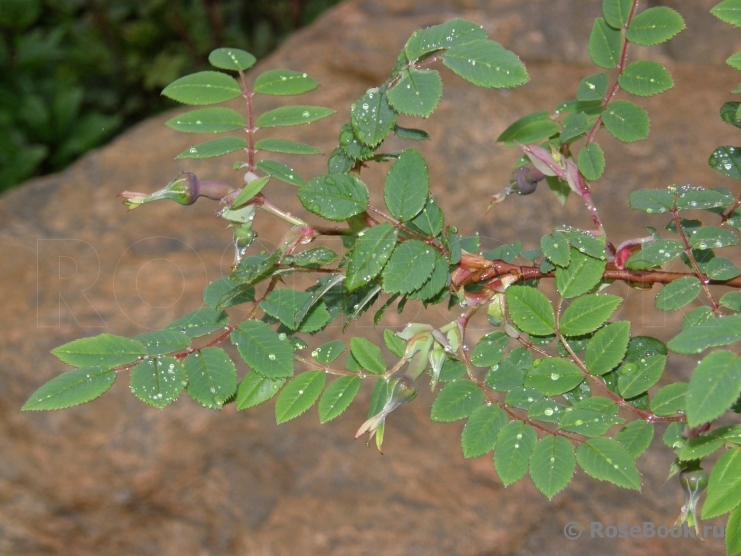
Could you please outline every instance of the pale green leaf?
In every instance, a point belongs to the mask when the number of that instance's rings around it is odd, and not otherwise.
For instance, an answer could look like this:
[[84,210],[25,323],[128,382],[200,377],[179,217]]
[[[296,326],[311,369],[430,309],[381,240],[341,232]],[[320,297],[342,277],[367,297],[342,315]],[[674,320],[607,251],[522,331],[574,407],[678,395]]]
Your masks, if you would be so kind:
[[381,271],[391,255],[396,243],[398,231],[388,222],[366,229],[358,239],[355,246],[350,254],[346,285],[348,291],[353,291],[376,277]]
[[241,382],[238,389],[236,403],[236,407],[238,411],[254,407],[261,404],[275,396],[286,382],[286,378],[272,379],[266,378],[254,371],[248,373]]
[[573,363],[564,359],[553,357],[536,360],[530,370],[525,377],[524,386],[529,388],[533,388],[542,394],[549,396],[558,395],[571,390],[583,381],[585,377],[581,370]]
[[146,349],[147,355],[152,356],[162,355],[183,350],[189,347],[191,343],[190,337],[178,330],[159,330],[137,336],[133,339],[141,343]]
[[255,197],[264,187],[268,182],[271,176],[264,176],[254,180],[247,184],[245,186],[231,204],[231,210],[237,209]]
[[246,124],[243,117],[239,113],[232,109],[220,107],[212,107],[210,108],[198,109],[181,114],[165,122],[165,125],[177,131],[188,133],[218,133],[243,129]]
[[71,370],[56,377],[47,382],[35,391],[22,407],[21,411],[51,410],[69,408],[92,400],[100,396],[111,388],[116,378],[116,372],[108,368],[95,366]]
[[568,266],[570,261],[570,248],[565,236],[559,232],[555,232],[552,234],[543,236],[540,243],[544,256],[554,264],[563,267]]
[[354,134],[364,144],[373,148],[386,138],[396,123],[396,114],[389,104],[386,92],[372,89],[351,106],[351,121]]
[[509,342],[509,338],[504,332],[498,331],[486,335],[478,342],[471,355],[471,363],[478,367],[490,367],[500,362],[504,354],[504,349]]
[[487,33],[481,26],[463,19],[457,18],[441,24],[415,31],[406,43],[405,48],[406,57],[412,61],[435,51],[449,48],[456,45],[478,39],[486,39]]
[[620,29],[624,27],[628,20],[633,3],[632,0],[603,0],[602,9],[606,22],[612,27],[616,29]]
[[304,73],[288,70],[277,69],[267,71],[258,76],[255,81],[252,89],[257,93],[273,95],[296,95],[308,92],[317,88],[319,83]]
[[204,307],[187,314],[166,326],[165,329],[178,330],[183,333],[192,338],[199,337],[223,328],[228,325],[229,321],[228,316],[224,311],[216,309],[212,307]]
[[429,197],[422,211],[413,219],[410,222],[424,234],[431,237],[435,237],[442,232],[444,224],[444,217],[441,210],[433,198]]
[[380,348],[373,343],[363,338],[357,337],[351,338],[350,347],[352,355],[362,368],[372,373],[381,374],[386,371],[386,366]]
[[646,357],[637,361],[628,363],[621,367],[619,371],[618,386],[621,396],[626,399],[635,397],[646,391],[660,380],[666,364],[666,356],[662,355],[655,355]]
[[711,9],[709,12],[722,21],[728,23],[737,27],[741,27],[741,0],[724,0]]
[[602,72],[597,74],[591,75],[582,79],[578,87],[576,96],[578,101],[586,102],[587,101],[602,101],[607,89],[609,82],[609,78],[607,73]]
[[75,340],[54,349],[52,353],[63,362],[76,367],[88,367],[99,366],[108,368],[131,363],[147,354],[146,347],[136,340],[104,333],[97,336]]
[[741,315],[732,315],[718,319],[714,318],[682,331],[668,343],[668,347],[676,353],[687,354],[699,353],[710,347],[727,345],[741,340]]
[[736,179],[741,179],[741,148],[732,146],[722,146],[716,148],[709,158],[708,163],[712,168],[729,177]]
[[651,189],[649,190],[640,190],[632,192],[629,197],[629,201],[631,208],[649,213],[664,213],[670,211],[674,204],[674,197],[671,191],[667,189]]
[[248,144],[246,139],[239,137],[234,137],[230,136],[211,140],[192,146],[179,154],[175,159],[184,159],[188,158],[199,159],[208,158],[225,155],[239,150],[247,148]]
[[710,519],[729,512],[741,504],[741,449],[733,448],[724,453],[714,466],[710,474],[705,501],[702,510],[702,519]]
[[219,48],[212,51],[209,55],[208,60],[211,65],[218,68],[236,71],[245,70],[253,66],[257,59],[251,54],[243,50],[232,48]]
[[320,150],[310,145],[304,143],[288,140],[276,138],[261,139],[255,143],[255,149],[259,150],[290,154],[308,155],[323,154]]
[[656,394],[651,402],[651,408],[654,414],[661,416],[671,415],[681,411],[686,412],[686,395],[688,383],[674,383],[661,388]]
[[208,105],[222,102],[233,99],[241,95],[240,87],[232,77],[223,73],[214,71],[203,71],[179,78],[164,89],[161,94],[181,103],[192,105]]
[[546,111],[538,111],[527,115],[516,121],[503,131],[497,139],[497,142],[502,142],[509,145],[515,145],[516,143],[527,144],[537,143],[549,138],[559,132],[559,126],[552,118],[550,113]]
[[266,112],[259,116],[255,125],[263,128],[285,126],[290,126],[311,123],[322,119],[334,114],[334,110],[328,108],[317,106],[308,106],[297,105],[282,107]]
[[673,240],[659,240],[652,243],[643,245],[641,250],[634,253],[629,257],[625,264],[626,268],[636,270],[644,270],[662,265],[672,261],[678,257],[684,252],[684,248],[681,242]]
[[296,172],[284,164],[270,160],[262,160],[256,163],[257,168],[263,172],[291,185],[301,187],[305,183]]

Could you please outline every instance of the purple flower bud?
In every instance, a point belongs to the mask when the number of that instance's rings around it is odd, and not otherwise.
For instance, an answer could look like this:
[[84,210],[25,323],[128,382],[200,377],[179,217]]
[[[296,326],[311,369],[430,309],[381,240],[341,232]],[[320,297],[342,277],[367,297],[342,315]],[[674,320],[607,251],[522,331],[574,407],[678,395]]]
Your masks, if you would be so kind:
[[534,168],[524,167],[520,167],[514,171],[510,182],[514,191],[521,195],[529,195],[535,191],[540,180],[544,179],[545,175],[540,171]]

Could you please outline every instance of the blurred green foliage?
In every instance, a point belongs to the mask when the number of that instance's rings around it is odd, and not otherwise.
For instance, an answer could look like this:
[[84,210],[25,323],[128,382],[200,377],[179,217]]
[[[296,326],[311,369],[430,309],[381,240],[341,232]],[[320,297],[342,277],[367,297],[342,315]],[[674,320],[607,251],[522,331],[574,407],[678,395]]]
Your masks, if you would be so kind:
[[100,145],[125,128],[172,105],[172,101],[160,96],[161,89],[179,76],[207,66],[207,55],[214,48],[227,45],[248,50],[259,58],[269,53],[292,31],[311,22],[324,10],[340,0],[0,0],[0,192],[30,177],[60,170],[87,151]]

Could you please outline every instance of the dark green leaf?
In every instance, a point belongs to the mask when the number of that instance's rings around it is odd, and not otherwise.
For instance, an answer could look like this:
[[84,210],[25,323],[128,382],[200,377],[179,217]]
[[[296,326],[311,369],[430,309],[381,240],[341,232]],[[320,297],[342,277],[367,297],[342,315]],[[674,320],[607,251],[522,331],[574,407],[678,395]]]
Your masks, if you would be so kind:
[[288,70],[279,70],[268,70],[258,76],[254,83],[253,89],[257,93],[273,95],[296,95],[308,92],[317,88],[319,83],[304,73]]
[[390,223],[383,223],[363,231],[350,255],[346,285],[348,291],[352,291],[367,283],[379,274],[388,260],[396,244],[398,232]]
[[586,113],[582,112],[577,112],[579,113],[569,115],[564,121],[564,127],[559,137],[560,144],[565,144],[570,143],[586,135],[592,126]]
[[356,396],[361,386],[361,378],[354,376],[344,376],[334,381],[326,390],[319,401],[318,410],[321,423],[325,423],[341,415],[349,406]]
[[619,369],[620,375],[618,381],[618,387],[622,397],[628,399],[639,395],[646,391],[660,380],[662,374],[666,363],[666,356],[660,355],[654,355],[643,358],[636,362],[627,363]]
[[716,170],[729,177],[736,179],[741,179],[741,148],[730,146],[722,146],[715,149],[708,161],[709,165]]
[[209,55],[209,63],[213,66],[222,69],[237,71],[249,69],[255,64],[256,58],[251,54],[243,50],[232,48],[219,48],[212,51]]
[[644,270],[665,264],[679,257],[684,251],[682,243],[674,240],[659,240],[649,244],[644,244],[641,250],[632,254],[626,262],[626,268],[636,270]]
[[585,364],[590,372],[595,375],[603,375],[617,366],[625,355],[629,340],[630,330],[630,323],[626,321],[608,324],[596,333],[587,345],[586,353]]
[[478,39],[485,39],[487,35],[486,31],[479,25],[463,19],[457,18],[445,23],[416,31],[410,37],[405,46],[406,57],[411,61],[418,59],[424,55],[443,49],[447,49],[453,46]]
[[247,148],[248,144],[246,140],[240,137],[233,137],[229,136],[211,140],[190,147],[178,155],[175,159],[184,159],[188,158],[199,159],[215,157],[231,153],[242,149]]
[[501,363],[493,365],[486,375],[486,384],[495,390],[508,392],[514,388],[518,387],[522,387],[524,383],[525,369],[519,367],[513,363],[508,359]]
[[741,391],[741,363],[735,353],[725,350],[718,350],[707,355],[696,367],[690,380],[686,396],[686,406],[687,422],[690,427],[695,427],[707,422],[711,422],[725,413],[737,400]]
[[281,163],[270,160],[262,160],[256,163],[257,168],[263,172],[272,176],[288,184],[300,187],[305,183],[291,168]]
[[[573,432],[590,437],[598,437],[603,435],[614,425],[621,424],[625,420],[594,409],[587,409],[576,407],[569,411],[565,411],[559,422],[559,428],[563,430]],[[585,401],[593,399],[588,397]]]
[[387,92],[388,102],[394,110],[403,115],[411,116],[428,117],[435,109],[442,95],[442,80],[438,71],[432,70],[419,70],[415,68],[404,69],[401,75],[401,79],[391,88]]
[[620,487],[641,491],[641,478],[630,452],[621,444],[615,440],[604,438],[594,438],[578,446],[576,453],[577,462],[588,475],[596,479],[610,482]]
[[495,88],[511,88],[527,82],[529,78],[526,69],[518,57],[498,43],[490,40],[480,39],[451,47],[442,57],[443,64],[464,79],[480,87]]
[[423,209],[411,222],[415,226],[424,234],[435,238],[442,231],[444,224],[444,217],[441,210],[432,197],[429,197]]
[[234,110],[228,108],[218,107],[212,107],[210,108],[198,109],[181,114],[165,122],[165,125],[177,131],[189,133],[217,133],[237,130],[244,128],[246,124],[242,116]]
[[606,261],[598,260],[581,253],[578,249],[571,248],[571,262],[567,268],[557,267],[555,271],[556,282],[556,286],[560,294],[565,298],[573,298],[588,292],[594,288],[600,281],[606,266]]
[[539,392],[547,396],[551,396],[558,395],[573,389],[584,380],[584,375],[580,369],[573,363],[564,359],[553,357],[541,359],[535,361],[532,368],[525,377],[524,383],[525,387],[534,388]]
[[546,436],[536,444],[530,456],[530,474],[534,484],[543,494],[550,499],[564,489],[572,479],[575,469],[576,462],[572,445],[566,438],[558,436]]
[[482,253],[482,256],[490,260],[501,260],[510,263],[518,256],[522,253],[522,245],[519,241],[515,243],[501,246],[495,249]]
[[612,27],[616,29],[620,29],[624,27],[628,20],[633,3],[632,0],[603,0],[602,9],[606,22]]
[[528,419],[554,423],[558,423],[566,407],[550,399],[545,399],[533,403],[528,409]]
[[497,139],[497,142],[502,142],[509,145],[515,145],[516,143],[527,144],[537,143],[549,138],[559,132],[559,126],[552,118],[549,112],[545,111],[539,111],[527,115],[512,123],[508,128],[503,131]]
[[609,80],[608,74],[603,72],[597,74],[591,75],[582,79],[578,87],[576,96],[578,101],[602,101],[603,98],[606,92]]
[[220,409],[226,400],[234,394],[237,388],[237,378],[234,364],[227,354],[221,349],[213,347],[206,347],[197,352],[190,354],[183,362],[183,366],[187,374],[188,380],[187,392],[189,396],[206,407],[212,409]]
[[[720,113],[721,119],[725,122],[736,127],[741,127],[741,119],[738,118],[737,114],[738,110],[741,106],[741,102],[726,102],[721,106]],[[730,58],[726,62],[736,69],[741,69],[741,52],[735,54]]]
[[589,143],[579,151],[578,160],[578,169],[587,181],[595,181],[599,179],[604,171],[605,163],[604,153],[601,147],[596,143]]
[[671,415],[681,411],[684,412],[686,408],[686,395],[688,383],[674,383],[661,388],[656,394],[651,402],[651,408],[654,414],[661,416]]
[[232,332],[231,339],[238,349],[240,355],[250,368],[266,378],[284,378],[293,375],[293,350],[288,342],[280,338],[278,334],[271,329],[263,322],[250,320],[242,323]]
[[341,221],[365,211],[369,202],[369,195],[368,190],[364,183],[354,176],[347,174],[330,174],[316,177],[302,186],[298,193],[299,198],[305,208],[318,215],[332,221]]
[[737,236],[731,231],[721,228],[713,226],[704,226],[696,230],[689,238],[689,242],[694,249],[704,250],[706,249],[719,248],[736,245],[739,242]]
[[606,260],[606,252],[604,242],[597,239],[587,232],[571,228],[561,227],[559,231],[567,238],[572,247],[576,249],[580,252],[596,259]]
[[630,42],[644,46],[654,46],[670,39],[685,28],[685,25],[681,15],[674,10],[665,6],[661,6],[647,9],[634,17],[629,26],[626,33],[626,37]]
[[670,211],[674,204],[674,195],[667,189],[654,189],[650,190],[640,190],[632,192],[629,197],[629,201],[631,208],[649,213],[664,213]]
[[319,247],[300,252],[290,256],[286,256],[284,259],[285,264],[290,264],[295,266],[308,267],[323,265],[328,265],[334,263],[339,257],[336,252],[324,247]]
[[407,128],[396,125],[394,125],[393,130],[396,135],[401,139],[418,141],[421,140],[429,140],[430,138],[429,134],[423,130],[412,128]]
[[137,336],[133,339],[141,343],[145,348],[148,356],[154,356],[166,354],[186,349],[191,345],[191,338],[179,331],[175,330],[160,330]]
[[396,114],[392,109],[389,104],[385,90],[371,89],[362,97],[351,106],[351,119],[353,132],[360,141],[367,146],[374,147],[386,138],[396,123]]
[[35,391],[21,409],[23,411],[64,409],[88,402],[100,396],[111,388],[116,378],[116,372],[110,369],[99,367],[86,367],[72,370],[62,374],[47,382]]
[[206,105],[218,103],[233,99],[241,95],[241,91],[236,81],[230,76],[220,72],[212,71],[203,71],[179,78],[164,89],[161,94],[181,103],[192,105]]
[[130,379],[130,389],[135,396],[145,403],[156,408],[161,409],[169,405],[179,397],[187,384],[188,377],[183,366],[177,359],[170,357],[161,357],[143,361],[132,369]]
[[725,307],[737,312],[741,311],[741,292],[729,292],[720,297],[720,304]]
[[520,421],[515,421],[507,424],[499,432],[495,449],[495,469],[500,479],[505,486],[515,483],[524,477],[528,470],[528,466],[531,454],[537,442],[537,435],[532,427]]
[[383,289],[389,293],[407,294],[419,289],[430,277],[434,269],[436,259],[434,250],[420,240],[409,240],[397,246],[383,271]]
[[321,394],[325,384],[326,379],[326,375],[323,370],[305,372],[292,380],[283,388],[276,402],[275,409],[276,423],[280,424],[292,419],[302,414],[312,406],[317,400]]
[[474,383],[468,380],[454,380],[448,384],[442,389],[432,405],[431,412],[431,420],[438,422],[451,422],[468,417],[473,411],[483,403],[484,395],[483,391]]
[[540,243],[544,256],[554,264],[563,267],[569,266],[570,258],[570,248],[565,236],[559,232],[555,232],[552,234],[543,236]]
[[413,219],[423,208],[426,204],[429,192],[429,176],[426,162],[420,153],[415,149],[410,149],[401,153],[397,161],[390,169],[386,177],[384,189],[384,200],[392,215],[403,222]]
[[689,354],[699,353],[710,347],[727,345],[741,340],[741,315],[734,315],[716,319],[710,319],[691,328],[682,331],[668,343],[669,348],[676,353]]
[[639,96],[649,96],[661,93],[673,87],[674,82],[669,72],[660,63],[648,60],[639,60],[628,65],[618,79],[620,86],[629,93]]
[[471,355],[471,363],[478,367],[489,367],[500,362],[504,354],[504,349],[509,342],[509,338],[504,332],[498,331],[486,335],[482,337]]
[[678,457],[680,461],[689,461],[701,459],[715,452],[724,446],[724,439],[711,434],[690,439],[683,445],[679,452]]
[[607,130],[618,140],[624,142],[633,142],[647,139],[649,134],[650,122],[649,117],[645,110],[639,106],[629,101],[621,100],[616,100],[607,105],[602,115],[602,120]]
[[739,276],[741,272],[730,260],[722,257],[715,257],[708,262],[704,270],[709,279],[721,281],[730,280]]
[[238,411],[254,407],[261,404],[275,396],[285,383],[286,378],[274,379],[266,378],[254,371],[248,373],[241,382],[237,394],[236,407]]
[[464,428],[461,439],[461,443],[463,452],[465,458],[474,458],[485,454],[491,452],[494,448],[500,429],[508,423],[508,418],[506,413],[499,407],[495,405],[484,405],[475,409],[471,414]]
[[619,431],[615,439],[620,442],[628,451],[634,459],[638,458],[649,447],[654,435],[654,428],[652,424],[642,420],[638,420],[629,424]]
[[533,404],[543,400],[544,396],[539,392],[533,388],[515,387],[508,392],[505,401],[506,406],[522,409],[529,409]]
[[559,322],[559,329],[562,334],[568,336],[578,336],[592,332],[604,324],[614,312],[622,301],[622,297],[606,294],[592,294],[577,298],[571,304],[563,313]]
[[307,144],[283,139],[273,138],[259,140],[255,144],[255,148],[259,150],[283,153],[303,155],[309,155],[322,154],[320,150],[312,146]]
[[507,309],[514,324],[523,331],[537,335],[547,335],[553,333],[555,329],[555,314],[548,298],[541,292],[534,288],[526,286],[512,286],[505,290]]
[[702,519],[710,519],[726,513],[739,506],[741,502],[741,449],[733,449],[729,450],[717,461],[710,474],[708,483],[707,494],[702,510]]
[[76,367],[87,367],[100,366],[109,368],[134,362],[141,357],[148,354],[144,345],[136,340],[104,333],[97,336],[75,340],[54,349],[52,353],[63,362]]
[[166,326],[165,329],[170,329],[179,330],[183,333],[192,338],[202,336],[223,328],[228,325],[228,315],[223,311],[215,309],[211,307],[205,307],[189,313]]
[[607,25],[603,18],[597,18],[594,23],[589,41],[588,51],[591,59],[597,66],[607,69],[615,68],[618,63],[620,55],[622,43],[622,38],[620,32]]
[[255,126],[263,128],[285,126],[289,126],[312,123],[332,115],[335,111],[326,107],[297,105],[281,107],[264,113],[257,119]]

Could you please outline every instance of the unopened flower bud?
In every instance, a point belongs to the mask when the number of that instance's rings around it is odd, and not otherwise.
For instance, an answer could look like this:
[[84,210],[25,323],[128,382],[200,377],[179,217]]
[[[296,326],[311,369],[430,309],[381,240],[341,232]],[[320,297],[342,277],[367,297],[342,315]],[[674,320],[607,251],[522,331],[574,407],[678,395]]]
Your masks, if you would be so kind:
[[233,192],[234,188],[224,183],[216,181],[201,181],[192,173],[183,171],[163,188],[151,194],[125,191],[117,195],[124,198],[124,202],[130,210],[149,202],[168,199],[173,200],[183,205],[191,205],[201,196],[215,200],[219,200]]
[[697,517],[697,507],[702,493],[708,485],[709,474],[698,465],[694,468],[688,467],[683,470],[680,474],[679,479],[685,494],[685,503],[682,507],[682,512],[676,523],[677,527],[685,523],[690,527],[694,527],[699,536],[699,521]]
[[532,193],[536,190],[539,181],[545,178],[545,175],[537,169],[528,167],[519,167],[513,173],[510,182],[512,189],[521,195],[528,195]]

